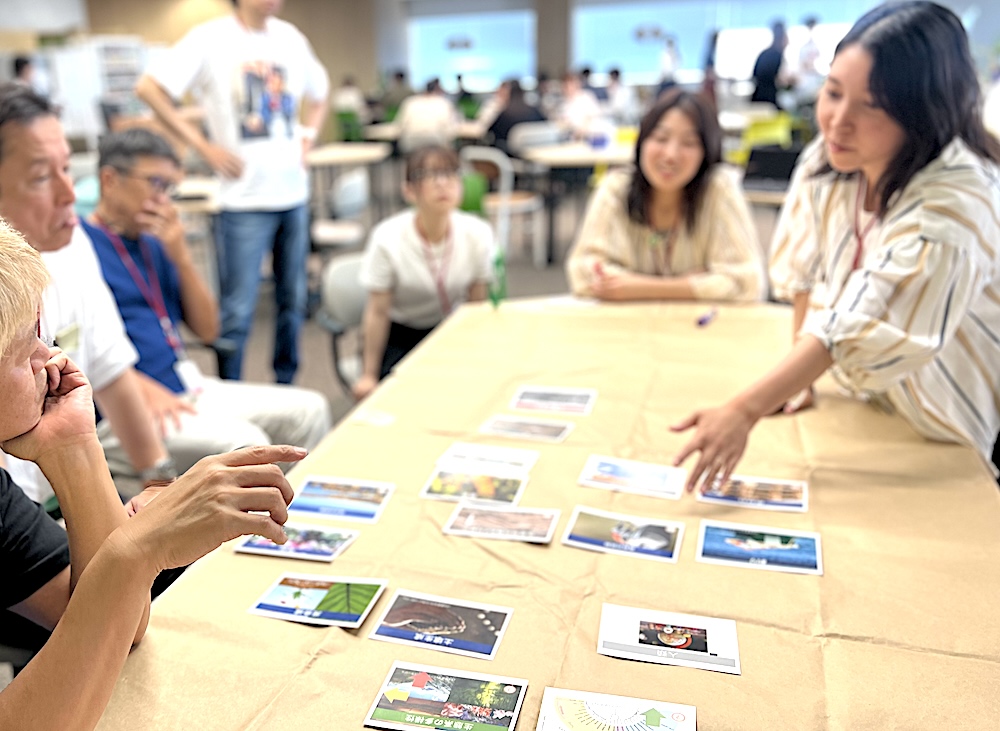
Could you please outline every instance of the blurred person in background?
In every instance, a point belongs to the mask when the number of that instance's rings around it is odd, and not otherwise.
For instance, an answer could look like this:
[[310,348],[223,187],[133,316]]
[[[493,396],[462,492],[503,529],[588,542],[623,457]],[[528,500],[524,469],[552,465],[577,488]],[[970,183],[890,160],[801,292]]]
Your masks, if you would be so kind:
[[632,125],[638,121],[639,109],[638,99],[633,88],[625,84],[621,79],[621,70],[613,67],[609,72],[609,82],[607,88],[607,99],[606,108],[609,115],[616,124],[623,125]]
[[608,172],[590,199],[584,221],[565,268],[573,294],[607,300],[714,300],[757,301],[765,295],[764,270],[756,229],[734,173],[721,164],[721,133],[714,109],[703,97],[676,88],[666,93],[641,120],[633,168]]
[[755,83],[755,87],[751,97],[751,102],[764,102],[769,103],[780,109],[777,97],[779,85],[784,85],[784,77],[781,73],[784,51],[788,43],[784,22],[776,21],[771,25],[772,37],[772,43],[758,55],[753,68],[752,76]]
[[[194,148],[222,178],[215,235],[220,283],[221,330],[217,350],[220,376],[225,379],[241,379],[245,345],[257,307],[261,268],[266,254],[271,254],[277,313],[272,365],[277,383],[291,383],[298,368],[298,339],[307,304],[306,258],[309,250],[308,169],[305,161],[327,114],[328,77],[305,36],[291,24],[276,17],[283,0],[234,0],[234,13],[196,26],[143,74],[135,90],[166,126]],[[210,138],[182,119],[173,103],[190,91],[203,107]]]
[[462,191],[458,156],[451,148],[429,145],[413,152],[407,157],[403,195],[413,207],[379,223],[371,233],[360,275],[361,283],[368,291],[362,326],[363,338],[363,374],[354,387],[354,395],[359,400],[367,396],[401,359],[414,348],[459,305],[466,301],[480,301],[486,298],[495,244],[491,226],[484,219],[457,210]]
[[563,76],[562,87],[562,99],[557,111],[555,119],[561,126],[569,131],[574,137],[583,138],[587,136],[594,123],[603,117],[603,112],[594,94],[583,87],[580,77],[576,73],[568,72]]
[[397,118],[400,129],[399,144],[400,150],[405,153],[430,144],[450,145],[455,139],[460,120],[458,111],[453,103],[445,94],[437,78],[428,82],[424,93],[409,96],[401,104]]
[[491,136],[493,145],[508,153],[507,141],[510,130],[519,123],[545,121],[544,115],[535,107],[527,103],[519,81],[515,79],[506,80],[498,93],[502,106],[501,110],[487,132]]

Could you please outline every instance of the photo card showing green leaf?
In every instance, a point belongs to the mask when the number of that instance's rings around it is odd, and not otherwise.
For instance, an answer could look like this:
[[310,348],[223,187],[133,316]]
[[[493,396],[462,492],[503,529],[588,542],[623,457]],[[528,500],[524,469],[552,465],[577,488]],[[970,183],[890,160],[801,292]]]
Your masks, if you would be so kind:
[[360,627],[386,587],[387,580],[350,577],[338,577],[293,573],[284,573],[248,611],[253,614],[308,624],[352,628]]

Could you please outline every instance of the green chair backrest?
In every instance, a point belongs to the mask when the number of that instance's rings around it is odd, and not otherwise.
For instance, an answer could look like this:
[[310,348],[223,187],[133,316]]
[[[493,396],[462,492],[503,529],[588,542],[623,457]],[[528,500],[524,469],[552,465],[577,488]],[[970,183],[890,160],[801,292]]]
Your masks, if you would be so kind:
[[399,105],[389,106],[384,109],[383,122],[390,122],[394,121],[397,115],[399,110]]
[[486,217],[483,200],[489,188],[489,182],[484,174],[473,171],[464,173],[462,177],[463,189],[463,194],[459,209],[463,211],[480,215]]
[[339,139],[342,141],[363,141],[362,127],[359,118],[356,112],[347,110],[337,112],[337,118],[339,129]]

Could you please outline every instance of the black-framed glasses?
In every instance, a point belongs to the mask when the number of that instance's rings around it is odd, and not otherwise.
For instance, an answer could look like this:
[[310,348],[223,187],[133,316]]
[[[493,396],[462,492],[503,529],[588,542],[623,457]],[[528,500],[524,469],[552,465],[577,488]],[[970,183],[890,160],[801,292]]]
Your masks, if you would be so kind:
[[175,193],[177,187],[175,182],[170,179],[155,175],[141,175],[128,170],[116,168],[120,174],[125,176],[143,180],[153,188],[155,192],[171,196]]
[[442,168],[432,168],[430,169],[418,169],[412,173],[413,182],[419,182],[427,180],[451,182],[457,179],[459,175],[458,169]]

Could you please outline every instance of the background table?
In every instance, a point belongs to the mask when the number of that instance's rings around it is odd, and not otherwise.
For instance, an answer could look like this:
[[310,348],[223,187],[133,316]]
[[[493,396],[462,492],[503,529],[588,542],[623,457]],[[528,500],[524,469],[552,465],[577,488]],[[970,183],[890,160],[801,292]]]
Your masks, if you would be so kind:
[[[773,513],[616,493],[576,486],[577,475],[592,452],[667,463],[686,438],[667,429],[695,407],[716,403],[766,370],[790,342],[790,309],[773,306],[723,307],[709,327],[694,326],[703,305],[590,306],[559,299],[462,307],[418,349],[290,475],[295,486],[310,472],[391,481],[398,487],[379,523],[362,526],[359,539],[331,565],[235,554],[230,543],[197,564],[156,602],[147,636],[129,659],[99,729],[211,729],[215,730],[358,729],[394,659],[529,679],[518,730],[533,730],[543,689],[547,685],[695,704],[701,730],[991,729],[1000,715],[1000,541],[1000,496],[983,462],[967,448],[923,441],[900,420],[839,395],[828,380],[820,385],[818,408],[796,416],[768,418],[753,432],[741,472],[810,480],[810,508],[806,514]],[[521,504],[563,509],[555,542],[545,546],[444,536],[440,529],[454,505],[416,497],[439,456],[456,440],[535,448],[541,452]],[[741,676],[619,660],[595,653],[602,602],[736,619],[743,672]],[[509,627],[493,662],[366,639],[397,588],[514,607]],[[317,628],[247,614],[246,609],[285,571],[386,578],[390,586],[361,631]],[[825,576],[816,577],[702,564],[694,560],[701,517],[822,532]],[[557,541],[575,504],[686,522],[686,533],[675,565],[567,548]],[[521,384],[596,387],[600,392],[594,409],[559,446],[510,441],[476,434],[482,421],[504,411]]]

